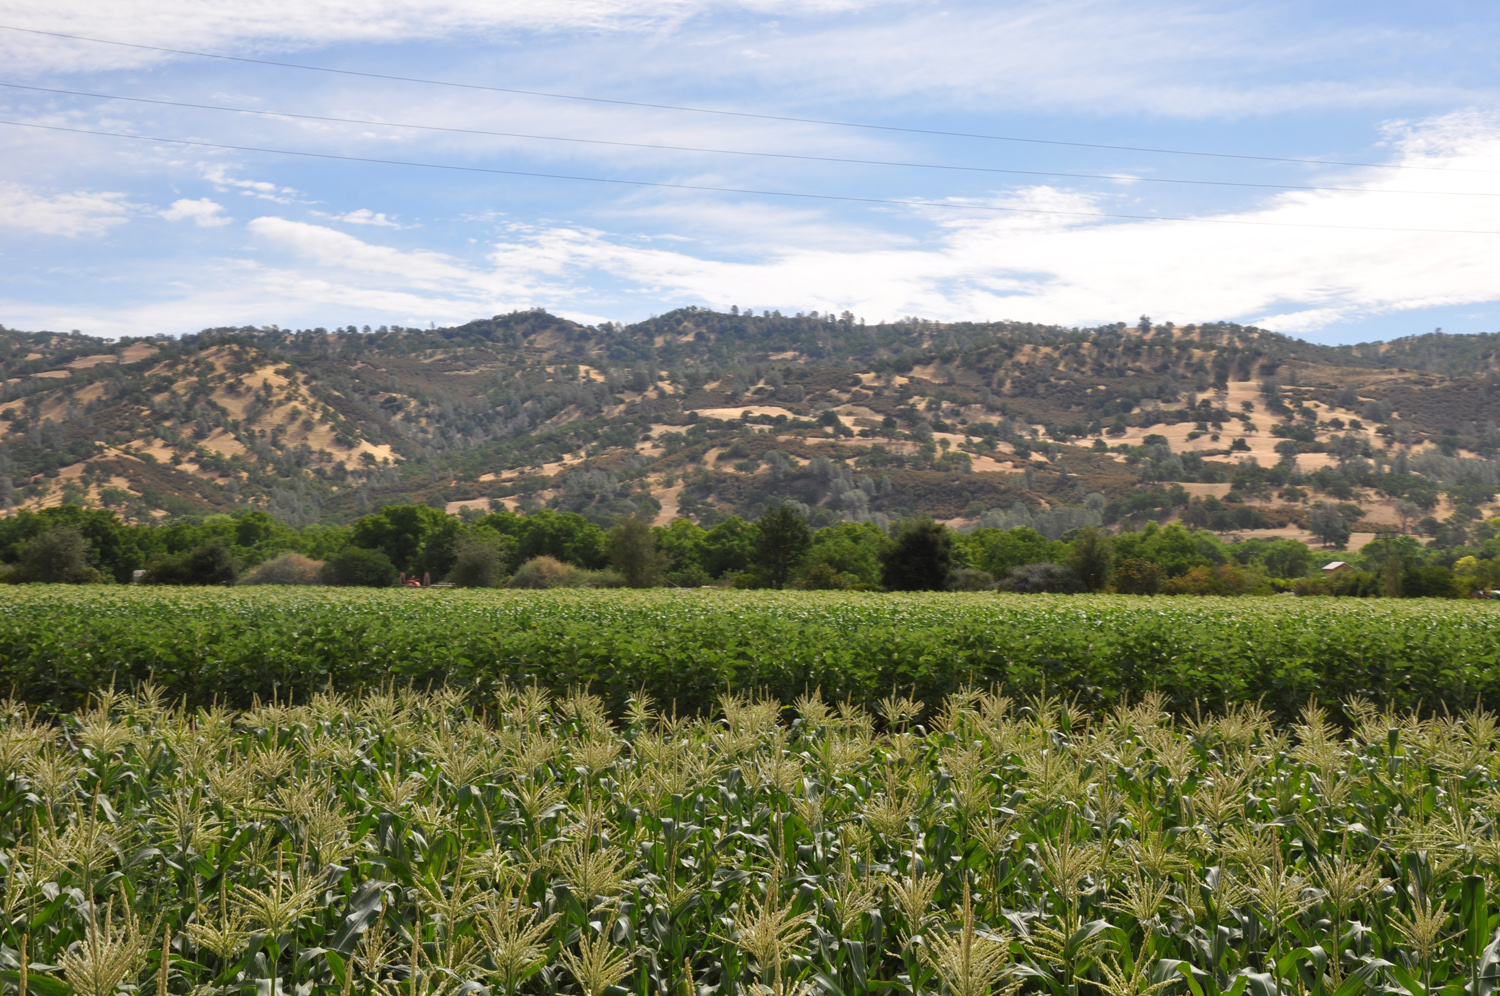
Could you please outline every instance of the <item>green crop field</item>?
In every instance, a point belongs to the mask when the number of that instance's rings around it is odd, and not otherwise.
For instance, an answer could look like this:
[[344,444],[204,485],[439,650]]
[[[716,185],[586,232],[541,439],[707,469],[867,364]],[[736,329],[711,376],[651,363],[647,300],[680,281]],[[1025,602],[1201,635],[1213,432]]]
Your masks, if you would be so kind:
[[704,591],[571,591],[530,592],[300,588],[141,588],[86,586],[4,586],[0,588],[0,688],[32,704],[76,708],[92,691],[151,679],[173,700],[247,707],[257,698],[299,701],[318,689],[357,691],[385,684],[491,690],[503,680],[559,691],[586,686],[616,715],[639,689],[684,714],[710,709],[722,691],[765,692],[786,701],[810,689],[867,705],[896,689],[930,702],[962,688],[1001,686],[1011,695],[1056,694],[1095,712],[1158,689],[1174,713],[1214,712],[1238,702],[1259,702],[1280,720],[1291,719],[1312,696],[1331,708],[1354,695],[1394,709],[1500,708],[1500,605],[1467,601],[1266,598],[1252,599]]
[[[1286,728],[1244,705],[1216,719],[1173,720],[1154,697],[1097,715],[1052,698],[1014,700],[992,692],[956,694],[937,708],[890,696],[873,711],[805,696],[790,711],[769,700],[726,695],[713,718],[676,718],[639,698],[616,720],[588,693],[553,699],[536,686],[473,699],[454,689],[316,695],[245,712],[173,706],[156,687],[106,693],[78,713],[42,718],[12,701],[0,707],[0,986],[36,995],[456,996],[482,989],[495,994],[778,996],[1045,994],[1051,996],[1487,995],[1500,979],[1500,940],[1492,940],[1500,865],[1495,717],[1479,711],[1422,719],[1351,701],[1337,726],[1315,706]],[[612,612],[664,603],[616,598]],[[792,602],[754,602],[790,615]]]

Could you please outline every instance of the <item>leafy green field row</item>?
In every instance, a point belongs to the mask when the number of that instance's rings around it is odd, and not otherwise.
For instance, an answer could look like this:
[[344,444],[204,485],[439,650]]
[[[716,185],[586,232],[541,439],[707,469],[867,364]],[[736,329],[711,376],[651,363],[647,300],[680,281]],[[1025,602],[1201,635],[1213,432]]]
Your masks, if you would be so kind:
[[265,705],[246,713],[170,707],[156,689],[105,696],[83,711],[43,722],[12,702],[0,708],[0,985],[39,996],[266,994],[432,996],[535,994],[731,996],[1009,996],[1020,991],[1057,996],[1367,996],[1486,996],[1500,979],[1496,718],[1484,712],[1424,720],[1351,702],[1346,736],[1315,706],[1284,730],[1252,706],[1216,718],[1173,722],[1153,700],[1093,717],[1055,700],[967,694],[948,698],[925,727],[912,724],[919,703],[888,696],[874,713],[805,696],[789,711],[770,701],[726,695],[714,719],[676,719],[637,699],[617,726],[599,699],[582,693],[556,701],[534,687],[476,700],[455,693],[316,694],[303,706]]
[[1480,701],[1500,709],[1500,609],[1488,602],[1269,598],[1236,600],[938,593],[909,595],[793,592],[677,591],[562,591],[530,592],[292,589],[140,589],[94,586],[0,586],[0,685],[25,701],[70,709],[91,691],[152,678],[171,699],[245,706],[257,697],[301,700],[317,689],[357,690],[387,683],[488,689],[503,680],[561,691],[586,685],[616,713],[637,689],[685,715],[709,709],[722,691],[766,692],[786,701],[817,687],[831,699],[869,704],[896,688],[930,702],[961,688],[1000,685],[1010,694],[1058,693],[1094,711],[1157,689],[1179,714],[1258,700],[1277,717],[1292,717],[1311,696],[1332,706],[1355,694],[1395,709],[1462,709]]

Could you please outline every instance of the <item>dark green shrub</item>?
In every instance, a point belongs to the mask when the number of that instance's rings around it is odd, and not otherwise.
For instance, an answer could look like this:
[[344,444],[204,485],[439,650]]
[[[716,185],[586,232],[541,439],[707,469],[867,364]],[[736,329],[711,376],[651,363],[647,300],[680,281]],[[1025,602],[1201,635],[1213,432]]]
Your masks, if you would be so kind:
[[20,560],[8,579],[17,583],[96,583],[102,580],[101,572],[89,563],[89,550],[87,541],[78,529],[59,525],[47,530],[26,543]]
[[389,587],[397,583],[399,573],[388,556],[382,551],[349,546],[325,562],[322,572],[322,579],[325,584],[344,587]]
[[144,583],[160,585],[226,585],[235,583],[237,571],[231,551],[217,538],[183,554],[157,556],[148,563]]

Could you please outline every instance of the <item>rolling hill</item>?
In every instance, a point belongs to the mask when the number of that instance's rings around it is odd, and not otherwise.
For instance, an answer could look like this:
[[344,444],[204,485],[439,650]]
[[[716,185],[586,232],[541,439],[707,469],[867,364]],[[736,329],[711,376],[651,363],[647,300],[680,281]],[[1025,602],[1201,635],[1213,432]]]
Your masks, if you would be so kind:
[[815,523],[926,514],[958,524],[1033,525],[1050,534],[1084,523],[1178,517],[1225,533],[1304,536],[1311,508],[1336,504],[1365,536],[1382,527],[1459,530],[1494,501],[1500,469],[1500,335],[1429,336],[1332,348],[1233,324],[1108,326],[1080,329],[1017,323],[862,323],[849,314],[720,313],[685,308],[632,325],[585,326],[540,311],[520,312],[448,328],[219,328],[187,336],[102,340],[79,333],[0,331],[0,501],[9,508],[73,503],[107,507],[134,521],[260,507],[293,524],[348,520],[384,504],[415,501],[460,511],[544,506],[576,511],[603,524],[628,513],[711,522],[787,499],[804,504]]

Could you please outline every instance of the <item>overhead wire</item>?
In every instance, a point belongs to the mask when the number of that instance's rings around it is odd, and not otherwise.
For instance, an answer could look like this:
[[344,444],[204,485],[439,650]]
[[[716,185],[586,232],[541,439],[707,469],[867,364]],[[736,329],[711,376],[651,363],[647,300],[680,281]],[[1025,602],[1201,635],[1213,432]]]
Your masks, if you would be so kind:
[[776,114],[641,101],[418,77],[165,47],[10,25],[0,25],[0,30],[176,55],[371,79],[526,96],[698,114],[932,136],[1113,151],[1277,163],[1398,170],[1416,170],[1492,174],[1500,172],[1495,170],[1399,163],[1381,163],[1315,158],[1288,157],[1071,141],[1023,136],[990,134]]
[[0,125],[163,144],[328,160],[485,174],[668,189],[854,203],[1083,218],[1239,226],[1423,234],[1500,235],[1500,230],[1419,228],[1260,221],[1248,219],[1208,218],[1073,211],[954,201],[884,198],[801,192],[528,171],[468,165],[425,162],[191,140],[0,119]]
[[1435,196],[1500,196],[1500,191],[1443,191],[1274,183],[1143,176],[1132,174],[1086,173],[857,158],[749,150],[740,150],[499,131],[220,105],[40,86],[0,81],[0,88],[148,105],[310,121],[523,140],[581,144],[658,151],[666,151],[826,163],[1038,177],[1281,190],[1309,192],[1343,192]]

